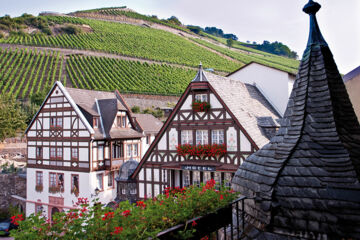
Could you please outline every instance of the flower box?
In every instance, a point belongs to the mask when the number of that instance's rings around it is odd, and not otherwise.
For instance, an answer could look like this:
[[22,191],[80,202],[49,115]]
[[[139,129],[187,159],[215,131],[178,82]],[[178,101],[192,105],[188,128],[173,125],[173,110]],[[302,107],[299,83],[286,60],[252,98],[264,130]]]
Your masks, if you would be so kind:
[[227,149],[225,144],[213,144],[197,145],[183,144],[185,145],[180,145],[176,146],[177,152],[179,155],[184,156],[190,155],[191,156],[206,156],[210,157],[219,156],[226,154],[227,150],[225,149]]
[[43,185],[36,185],[35,187],[35,191],[38,192],[42,192],[43,190]]
[[49,193],[53,193],[64,192],[64,189],[59,185],[55,186],[49,186]]
[[209,103],[208,102],[194,101],[192,104],[192,110],[195,112],[207,112],[210,108],[211,107]]

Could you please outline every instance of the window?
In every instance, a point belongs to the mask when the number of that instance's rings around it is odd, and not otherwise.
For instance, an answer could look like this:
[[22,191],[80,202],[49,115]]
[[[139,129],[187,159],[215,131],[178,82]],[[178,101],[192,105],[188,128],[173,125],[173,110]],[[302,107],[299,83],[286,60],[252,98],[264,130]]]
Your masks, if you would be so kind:
[[53,193],[60,192],[58,191],[64,192],[64,174],[62,173],[49,173],[49,192]]
[[98,174],[96,175],[97,181],[97,187],[101,192],[103,189],[103,173]]
[[99,145],[98,148],[98,160],[104,160],[104,146],[103,145]]
[[112,146],[113,146],[113,158],[122,158],[124,155],[123,143],[119,141],[115,141]]
[[63,120],[62,117],[51,117],[50,120],[50,127],[53,128],[62,128],[63,124]]
[[200,184],[200,172],[198,171],[193,171],[193,185],[195,186],[199,186]]
[[50,173],[49,176],[49,181],[50,181],[49,183],[50,187],[56,187],[57,185],[57,180],[56,173]]
[[183,186],[187,187],[188,186],[191,184],[190,181],[190,171],[183,171]]
[[133,156],[138,156],[138,144],[133,144]]
[[195,100],[198,101],[203,102],[207,102],[207,94],[196,94],[195,96]]
[[197,145],[201,145],[208,144],[208,130],[196,130],[196,143]]
[[223,144],[224,142],[224,130],[212,130],[212,144]]
[[57,151],[57,158],[62,158],[63,153],[63,149],[59,147],[59,149],[58,147],[56,153]]
[[122,126],[121,116],[117,116],[117,126],[120,127]]
[[181,133],[181,144],[188,144],[192,145],[193,143],[193,136],[192,132],[194,131],[190,130],[182,130]]
[[79,158],[78,153],[78,148],[72,148],[71,151],[71,158],[74,160],[78,160],[78,156]]
[[43,172],[39,171],[36,171],[36,186],[43,186]]
[[132,146],[133,145],[129,144],[127,146],[127,156],[130,157],[132,156]]
[[78,197],[79,191],[79,175],[72,174],[71,177],[71,193],[74,193],[76,197],[77,195]]
[[137,188],[134,187],[130,188],[130,194],[134,194],[132,195],[136,194],[136,189]]
[[99,126],[99,118],[98,117],[94,117],[93,120],[93,126],[94,128],[98,128]]
[[114,172],[110,172],[108,175],[108,187],[111,188],[114,186]]
[[147,135],[146,138],[146,144],[149,144],[150,142],[150,135]]
[[36,147],[36,157],[41,159],[43,156],[43,148],[41,147]]
[[50,147],[50,158],[53,159],[61,159],[63,155],[63,151],[62,147]]
[[127,120],[126,116],[123,116],[122,119],[122,127],[125,128],[126,126],[126,120]]
[[122,194],[125,195],[126,194],[126,190],[123,186],[122,190]]

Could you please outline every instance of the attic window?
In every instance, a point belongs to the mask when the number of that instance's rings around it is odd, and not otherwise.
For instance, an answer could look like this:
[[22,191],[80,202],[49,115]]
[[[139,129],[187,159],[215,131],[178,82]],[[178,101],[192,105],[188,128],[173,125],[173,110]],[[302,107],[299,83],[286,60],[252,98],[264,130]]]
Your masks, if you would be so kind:
[[196,94],[195,97],[195,101],[203,102],[207,102],[208,101],[207,96],[207,94]]
[[98,117],[94,117],[93,120],[93,126],[94,128],[98,128],[99,126],[99,118]]

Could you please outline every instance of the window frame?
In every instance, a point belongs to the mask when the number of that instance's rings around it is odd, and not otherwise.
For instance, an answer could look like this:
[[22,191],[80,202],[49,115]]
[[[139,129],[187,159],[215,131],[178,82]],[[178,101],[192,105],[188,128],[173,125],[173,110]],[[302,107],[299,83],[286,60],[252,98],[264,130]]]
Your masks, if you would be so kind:
[[193,145],[193,130],[181,130],[181,143],[182,145],[187,144]]
[[[97,148],[97,160],[99,161],[103,161],[105,158],[105,151],[104,153],[105,148],[104,145],[98,145]],[[102,149],[101,151],[99,150]],[[101,155],[101,159],[100,157]]]
[[[74,160],[78,160],[79,158],[79,149],[76,147],[72,147],[71,150],[71,159]],[[73,153],[77,152],[76,153],[76,154]]]
[[93,128],[99,128],[99,117],[93,117]]
[[[132,157],[132,144],[127,144],[127,157]],[[129,148],[130,146],[130,150]]]
[[80,183],[79,174],[71,174],[71,190],[72,192],[75,186],[74,177],[77,177],[77,182],[78,180],[77,185],[78,185],[77,188],[79,194],[80,192]]
[[[225,131],[222,129],[215,129],[211,130],[211,143],[214,144],[218,144],[218,145],[226,143],[225,142],[225,135],[224,137]],[[222,140],[222,142],[220,141]],[[221,138],[222,136],[222,139]]]
[[199,94],[195,94],[195,101],[204,102],[208,102],[208,94],[206,93],[197,93]]
[[[113,189],[115,185],[114,184],[114,175],[115,177],[114,171],[110,171],[108,174],[108,183],[107,185],[108,189]],[[111,185],[109,185],[110,181],[111,178]]]
[[36,171],[36,181],[35,183],[37,183],[34,185],[39,186],[43,186],[43,172],[41,171]]
[[[205,145],[209,143],[209,137],[208,130],[206,129],[198,129],[200,130],[196,130],[196,145]],[[206,136],[206,138],[203,137]],[[198,133],[203,133],[201,134]],[[207,134],[204,134],[205,133]]]
[[36,158],[41,159],[43,158],[43,147],[41,146],[37,146],[36,149]]
[[132,156],[134,157],[138,157],[139,155],[139,148],[137,143],[135,144],[131,144],[133,145],[132,148]]
[[[104,173],[97,173],[96,176],[96,186],[99,190],[100,191],[104,191]],[[98,186],[99,181],[98,176],[102,175],[101,176],[101,189],[100,186]]]

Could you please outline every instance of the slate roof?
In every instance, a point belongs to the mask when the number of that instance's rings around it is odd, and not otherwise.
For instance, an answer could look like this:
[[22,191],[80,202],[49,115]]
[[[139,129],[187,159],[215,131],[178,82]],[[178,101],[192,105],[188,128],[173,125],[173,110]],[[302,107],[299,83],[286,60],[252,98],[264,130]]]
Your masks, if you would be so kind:
[[297,239],[301,238],[322,239],[360,238],[360,127],[354,112],[342,79],[338,71],[330,50],[321,34],[315,15],[321,6],[311,0],[303,9],[310,15],[310,31],[308,44],[303,56],[285,115],[278,133],[261,149],[246,159],[235,174],[233,181],[233,188],[248,197],[245,207],[249,226],[254,226],[253,231],[249,231],[248,238],[253,239]]
[[354,69],[345,75],[343,77],[344,82],[346,82],[360,75],[360,66],[358,66],[358,67]]
[[[137,130],[129,128],[124,129],[118,128],[112,128],[113,123],[116,115],[119,110],[123,111],[127,111],[128,114],[130,114],[126,105],[126,104],[122,98],[117,96],[116,92],[97,91],[91,90],[71,88],[65,88],[70,95],[73,100],[86,115],[100,117],[100,124],[99,128],[94,128],[94,139],[101,139],[108,138],[115,139],[138,138],[142,138],[142,133]],[[89,122],[92,119],[88,119]]]
[[277,128],[279,126],[277,121],[280,117],[276,111],[255,86],[225,77],[206,72],[204,74],[206,79],[214,89],[227,106],[254,141],[259,148],[268,143],[271,136],[268,136],[265,131],[264,126],[265,119],[267,119],[267,127]]
[[133,118],[135,118],[135,120],[139,125],[141,129],[146,133],[144,134],[149,134],[154,133],[154,134],[158,133],[163,125],[163,123],[158,119],[153,116],[154,115],[148,114],[132,114]]

